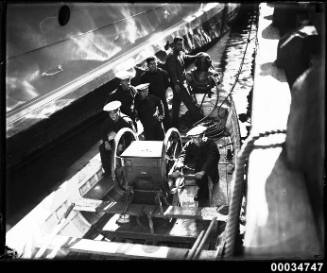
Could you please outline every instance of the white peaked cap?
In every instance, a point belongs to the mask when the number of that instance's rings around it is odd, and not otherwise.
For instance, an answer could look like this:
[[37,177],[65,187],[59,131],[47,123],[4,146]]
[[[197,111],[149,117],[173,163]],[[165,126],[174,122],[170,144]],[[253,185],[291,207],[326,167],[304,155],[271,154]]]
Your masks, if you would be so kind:
[[116,77],[120,79],[121,80],[126,80],[132,78],[132,74],[127,71],[120,71],[116,73]]
[[186,134],[188,136],[197,136],[204,133],[205,132],[207,128],[205,126],[199,125],[201,126],[197,126],[189,130]]
[[137,88],[135,89],[141,91],[147,89],[149,87],[150,83],[146,83],[138,85],[134,88]]
[[121,102],[119,101],[113,101],[111,102],[110,102],[104,106],[103,111],[107,111],[107,112],[116,110],[117,109],[121,106]]

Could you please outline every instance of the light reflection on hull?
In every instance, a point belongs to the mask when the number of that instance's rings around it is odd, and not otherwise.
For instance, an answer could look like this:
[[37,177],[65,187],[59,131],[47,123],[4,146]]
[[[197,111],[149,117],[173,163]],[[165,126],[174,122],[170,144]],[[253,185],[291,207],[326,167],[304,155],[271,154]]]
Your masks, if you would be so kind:
[[[42,111],[41,107],[50,102],[55,105],[55,100],[60,99],[85,83],[85,74],[89,81],[107,73],[104,80],[112,80],[117,69],[120,69],[118,65],[126,62],[135,65],[151,54],[163,48],[167,40],[171,42],[173,35],[184,35],[203,23],[204,18],[197,18],[194,14],[204,14],[198,12],[201,7],[208,11],[204,19],[209,19],[209,11],[216,10],[211,16],[215,15],[224,8],[224,4],[121,4],[70,4],[71,10],[71,20],[66,26],[59,26],[56,15],[60,4],[40,5],[8,5],[7,60],[6,90],[7,94],[7,130],[14,127],[14,123],[21,118],[33,118],[33,112]],[[210,40],[210,33],[206,36],[204,31],[190,38],[189,45],[190,50],[195,48]],[[24,31],[22,36],[17,35],[17,31]],[[24,43],[24,48],[16,47]],[[53,112],[59,109],[55,106]],[[211,9],[208,9],[207,5],[211,5]],[[50,115],[52,110],[46,111]],[[27,8],[32,12],[26,12]],[[44,14],[40,19],[40,14]]]

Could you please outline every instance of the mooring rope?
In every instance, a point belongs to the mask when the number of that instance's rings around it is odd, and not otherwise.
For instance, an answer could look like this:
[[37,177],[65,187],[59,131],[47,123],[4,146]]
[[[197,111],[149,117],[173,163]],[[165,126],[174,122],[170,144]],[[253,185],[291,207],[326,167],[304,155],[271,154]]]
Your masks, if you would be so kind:
[[[248,47],[249,44],[251,40],[255,39],[254,38],[250,39],[250,37],[252,33],[252,24],[251,26],[251,30],[249,30],[248,39],[247,37],[247,42],[242,59],[237,73],[235,79],[233,86],[232,85],[231,89],[228,94],[219,106],[217,111],[219,114],[219,111],[222,106],[229,98],[232,94],[233,91],[235,87],[238,82],[239,77],[242,71]],[[202,118],[198,121],[194,123],[193,124],[191,128],[195,127],[203,121],[207,119],[213,112],[218,104],[219,98],[218,94],[220,93],[219,90],[218,84],[216,82],[216,88],[217,96],[215,104],[213,108],[210,112],[209,114]],[[257,35],[255,37],[257,40]]]
[[[243,190],[245,181],[244,177],[245,171],[245,166],[248,160],[250,154],[255,147],[254,142],[260,138],[265,137],[269,135],[276,134],[285,134],[287,130],[272,130],[248,137],[242,146],[238,154],[236,159],[235,170],[233,174],[232,183],[234,186],[232,194],[231,202],[229,210],[228,218],[224,234],[223,249],[224,247],[223,254],[224,257],[233,257],[235,250],[235,244],[236,234],[238,230],[240,212],[241,206],[241,202],[243,195]],[[276,144],[266,145],[265,148],[271,147],[276,147]]]

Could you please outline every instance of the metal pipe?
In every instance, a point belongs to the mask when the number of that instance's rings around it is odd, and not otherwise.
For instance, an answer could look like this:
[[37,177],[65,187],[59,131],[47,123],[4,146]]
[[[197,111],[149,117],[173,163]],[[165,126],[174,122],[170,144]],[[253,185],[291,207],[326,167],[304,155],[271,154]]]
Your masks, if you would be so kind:
[[213,229],[215,221],[216,221],[216,217],[214,217],[211,221],[209,226],[207,230],[206,231],[205,235],[202,237],[201,242],[200,242],[198,247],[197,247],[195,252],[192,258],[192,259],[196,259],[199,254],[201,251],[208,237],[211,232],[212,228]]
[[202,230],[194,243],[192,247],[189,251],[187,255],[186,260],[191,260],[193,256],[195,251],[199,244],[201,240],[204,235],[204,230]]

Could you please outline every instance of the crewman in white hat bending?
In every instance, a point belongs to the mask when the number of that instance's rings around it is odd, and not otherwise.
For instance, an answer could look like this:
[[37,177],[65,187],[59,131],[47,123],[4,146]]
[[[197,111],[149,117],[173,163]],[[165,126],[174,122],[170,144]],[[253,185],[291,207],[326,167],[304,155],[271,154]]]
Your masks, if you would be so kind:
[[149,94],[149,83],[145,83],[137,86],[136,87],[138,93],[135,99],[135,108],[137,116],[140,120],[143,126],[144,130],[144,135],[146,140],[164,140],[164,128],[162,122],[165,117],[165,112],[163,102],[157,97],[153,95]]
[[205,137],[206,126],[198,125],[187,132],[187,136],[192,138],[185,144],[176,164],[176,168],[172,176],[176,178],[181,175],[180,169],[183,169],[185,175],[185,172],[190,172],[195,174],[196,183],[199,187],[198,191],[194,198],[194,200],[199,202],[199,207],[208,206],[209,198],[209,186],[208,188],[209,177],[214,185],[219,181],[218,164],[220,157],[219,151],[214,141]]
[[111,174],[111,161],[113,149],[113,141],[117,132],[121,129],[125,127],[130,128],[135,131],[132,120],[128,116],[124,115],[120,112],[121,102],[119,101],[112,101],[104,106],[103,111],[108,112],[108,117],[105,122],[102,129],[102,138],[100,142],[99,150],[103,169],[106,176]]

